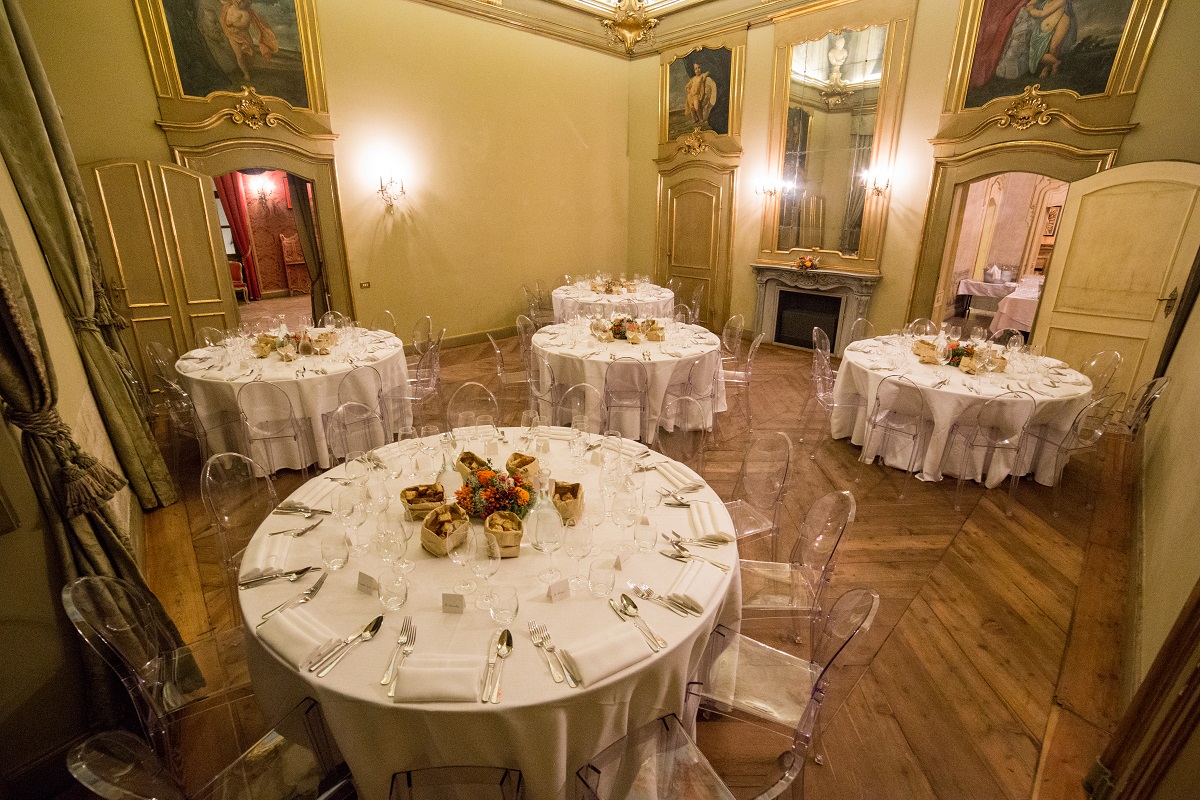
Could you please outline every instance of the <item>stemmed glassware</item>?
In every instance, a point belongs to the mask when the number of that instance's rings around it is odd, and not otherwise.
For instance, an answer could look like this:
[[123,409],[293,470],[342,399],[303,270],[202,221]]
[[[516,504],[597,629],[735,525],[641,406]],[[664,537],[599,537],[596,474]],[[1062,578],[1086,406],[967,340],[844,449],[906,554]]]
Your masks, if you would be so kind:
[[581,520],[573,526],[568,527],[565,532],[564,547],[566,554],[576,562],[569,584],[572,591],[581,591],[587,587],[587,577],[583,574],[581,569],[582,559],[590,554],[592,546],[592,526]]
[[[449,550],[448,554],[452,562],[468,571],[475,547],[475,539],[469,534],[457,540]],[[476,583],[468,577],[457,582],[454,586],[455,593],[466,595],[476,590]]]
[[614,508],[613,504],[614,498],[624,482],[624,475],[621,460],[617,458],[609,459],[606,455],[601,468],[601,489],[606,502],[607,511],[606,516],[614,518]]
[[614,553],[620,555],[626,555],[632,552],[632,529],[642,516],[642,507],[640,498],[633,485],[628,482],[623,482],[613,497],[612,509],[613,519],[616,524],[625,529],[627,540],[619,543],[612,549]]
[[440,429],[437,425],[423,425],[420,430],[419,449],[426,454],[429,460],[432,465],[431,470],[435,469],[438,475],[445,467],[444,459],[440,467],[437,464],[437,454],[442,444],[439,439]]
[[961,341],[962,331],[962,325],[959,323],[948,323],[945,329],[946,335],[949,340],[957,342]]
[[351,553],[355,555],[361,555],[369,549],[369,543],[359,541],[356,535],[357,531],[366,520],[367,514],[365,507],[367,499],[367,491],[364,486],[348,485],[340,488],[334,493],[333,513],[343,525],[347,537],[352,543]]
[[470,563],[470,569],[475,576],[484,581],[486,592],[477,597],[475,603],[476,608],[485,609],[490,607],[492,600],[492,587],[489,580],[498,572],[501,561],[500,547],[494,535],[486,532],[470,534],[475,538],[475,547]]
[[585,429],[579,428],[575,428],[571,437],[568,442],[569,451],[575,462],[575,466],[572,471],[575,475],[584,475],[587,471],[583,460],[588,444],[588,435]]
[[478,415],[476,419],[476,429],[481,442],[482,456],[486,458],[493,456],[498,455],[498,432],[492,415]]
[[521,419],[521,423],[522,432],[520,437],[522,448],[528,450],[532,448],[536,429],[542,424],[540,415],[536,410],[527,409],[522,412]]
[[551,506],[540,505],[531,511],[527,518],[526,526],[532,529],[533,547],[540,552],[547,553],[549,557],[549,565],[539,573],[538,577],[546,584],[553,583],[561,578],[561,571],[554,566],[553,553],[559,549],[564,539],[562,520],[557,510]]
[[460,452],[464,452],[470,450],[470,442],[476,432],[475,428],[476,424],[476,416],[475,412],[469,411],[465,411],[459,413],[455,423],[456,427],[455,431],[455,435],[461,444]]

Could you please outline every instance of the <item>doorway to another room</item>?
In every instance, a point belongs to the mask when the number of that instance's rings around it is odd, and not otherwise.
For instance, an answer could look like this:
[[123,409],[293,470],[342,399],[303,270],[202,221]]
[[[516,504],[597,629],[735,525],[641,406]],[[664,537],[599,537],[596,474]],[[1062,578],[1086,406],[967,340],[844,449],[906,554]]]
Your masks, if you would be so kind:
[[992,333],[1011,328],[1030,334],[1047,269],[1058,232],[1058,224],[1069,183],[1034,173],[1008,172],[984,177],[958,187],[955,199],[955,218],[951,226],[953,239],[943,260],[941,301],[936,311],[942,321],[961,324],[964,330],[981,326]]

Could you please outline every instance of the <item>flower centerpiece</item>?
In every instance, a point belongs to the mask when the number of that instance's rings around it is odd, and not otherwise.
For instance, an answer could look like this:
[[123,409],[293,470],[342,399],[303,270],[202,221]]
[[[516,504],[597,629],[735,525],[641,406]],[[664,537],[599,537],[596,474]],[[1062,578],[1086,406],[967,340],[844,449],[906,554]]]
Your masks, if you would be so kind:
[[493,513],[499,511],[508,511],[520,518],[524,517],[528,511],[531,485],[529,481],[519,475],[511,475],[493,470],[490,463],[485,468],[468,473],[464,485],[455,491],[456,502],[469,516],[485,519]]
[[957,368],[961,365],[963,358],[971,359],[974,355],[974,348],[969,345],[956,344],[954,347],[950,348],[950,357],[947,365]]
[[817,257],[813,255],[800,255],[794,265],[795,268],[803,270],[811,270],[817,268],[819,261]]
[[625,340],[629,337],[629,334],[640,332],[639,324],[636,319],[621,317],[616,317],[611,324],[611,332],[614,339]]

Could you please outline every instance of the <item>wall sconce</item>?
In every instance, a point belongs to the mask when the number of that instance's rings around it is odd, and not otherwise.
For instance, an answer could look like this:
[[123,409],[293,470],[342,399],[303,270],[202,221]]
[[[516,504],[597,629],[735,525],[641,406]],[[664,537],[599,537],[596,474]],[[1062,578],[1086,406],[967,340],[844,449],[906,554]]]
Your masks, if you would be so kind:
[[394,206],[406,193],[402,180],[398,182],[394,179],[389,177],[386,181],[380,176],[380,186],[378,193],[383,200],[388,211],[392,211]]
[[274,186],[273,182],[268,178],[262,175],[256,175],[251,177],[250,182],[250,188],[257,199],[260,206],[265,210],[270,202],[273,194]]
[[754,190],[756,195],[772,197],[788,193],[795,189],[795,183],[787,181],[768,179],[760,182],[756,185]]
[[886,173],[869,170],[864,170],[862,174],[862,181],[863,185],[872,195],[881,196],[890,189],[890,178]]

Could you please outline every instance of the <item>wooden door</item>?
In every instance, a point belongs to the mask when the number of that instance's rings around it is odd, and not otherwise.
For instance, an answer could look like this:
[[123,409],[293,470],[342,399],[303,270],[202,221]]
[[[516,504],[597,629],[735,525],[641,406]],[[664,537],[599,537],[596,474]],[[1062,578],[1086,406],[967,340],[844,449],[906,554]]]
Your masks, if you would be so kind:
[[712,329],[721,327],[729,314],[730,252],[733,211],[734,170],[702,162],[692,162],[660,174],[657,250],[657,276],[661,283],[672,277],[681,279],[685,296],[676,299],[676,303],[688,303],[697,286],[702,287],[701,323]]
[[93,211],[104,279],[117,310],[132,323],[125,333],[127,346],[142,364],[144,376],[152,373],[144,348],[149,341],[162,342],[180,354],[193,347],[198,327],[233,328],[238,324],[237,309],[217,216],[213,186],[210,177],[173,165],[158,165],[147,162],[107,161],[83,166],[82,170]]
[[1032,343],[1044,345],[1046,353],[1078,366],[1097,351],[1117,349],[1123,356],[1122,365],[1109,390],[1124,393],[1152,378],[1176,303],[1200,244],[1200,165],[1178,162],[1147,162],[1108,170],[1070,184],[1033,332]]

